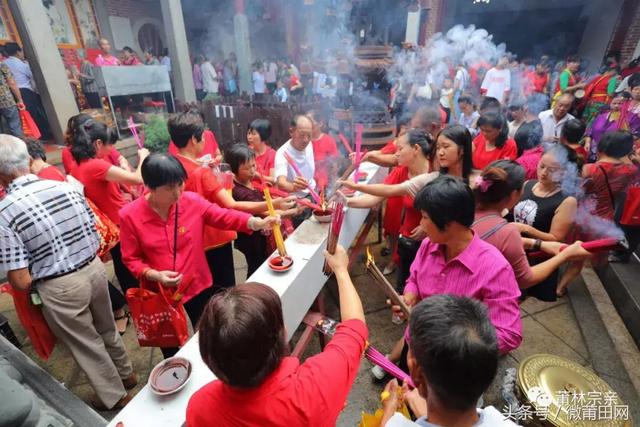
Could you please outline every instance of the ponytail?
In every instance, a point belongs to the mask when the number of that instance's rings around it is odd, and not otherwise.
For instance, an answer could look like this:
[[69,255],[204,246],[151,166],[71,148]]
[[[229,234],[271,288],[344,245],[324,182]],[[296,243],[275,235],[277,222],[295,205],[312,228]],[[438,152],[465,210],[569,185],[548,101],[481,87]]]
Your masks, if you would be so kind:
[[488,165],[474,181],[475,187],[473,191],[478,207],[482,209],[488,208],[507,199],[513,192],[522,188],[525,178],[525,171],[518,163],[512,160],[497,160]]
[[112,144],[114,136],[112,131],[103,123],[92,119],[84,121],[74,120],[71,135],[71,153],[75,160],[79,163],[84,160],[95,158],[98,154],[94,143],[99,140],[106,144]]

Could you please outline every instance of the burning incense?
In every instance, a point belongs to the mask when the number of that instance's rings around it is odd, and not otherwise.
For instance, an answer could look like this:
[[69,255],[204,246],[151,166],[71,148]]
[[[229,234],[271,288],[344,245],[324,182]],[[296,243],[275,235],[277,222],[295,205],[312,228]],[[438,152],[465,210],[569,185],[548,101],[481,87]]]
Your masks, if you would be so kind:
[[[279,225],[275,224],[272,226],[272,230],[278,252],[281,257],[285,257],[287,255],[281,230]],[[271,197],[269,187],[265,186],[263,190],[268,209],[269,216],[275,216],[275,211]]]
[[[313,210],[320,210],[321,206],[312,202],[307,199],[303,198],[297,198],[296,201],[299,204]],[[270,193],[274,196],[281,197],[285,198],[290,196],[290,194],[284,191],[278,189],[274,187],[269,187]],[[255,185],[259,190],[264,191],[264,187],[265,188],[269,186],[263,183],[262,185]]]
[[[335,254],[340,232],[344,218],[344,212],[345,198],[338,196],[335,202],[334,209],[331,216],[331,223],[329,229],[329,234],[327,240],[327,251],[331,254]],[[323,271],[327,275],[331,273],[331,269],[325,260]]]
[[[297,176],[302,177],[304,176],[293,158],[286,152],[284,152],[284,156],[287,161],[289,164],[293,169]],[[320,202],[320,198],[316,191],[312,188],[310,184],[307,184],[307,187],[310,193],[310,194],[315,201],[315,202],[319,204]]]
[[363,131],[363,124],[356,124],[356,140],[355,144],[356,146],[355,163],[354,182],[357,183],[359,178],[359,169],[362,157],[361,156],[362,135]]
[[348,141],[345,136],[341,133],[338,134],[339,139],[346,150],[348,155],[352,154],[353,152],[353,150],[350,145]]
[[139,136],[137,129],[136,124],[135,124],[132,116],[131,115],[127,121],[127,123],[128,127],[131,132],[134,139],[135,140],[138,147],[140,149],[144,148],[144,143]]
[[369,274],[380,287],[387,297],[391,300],[393,304],[399,306],[406,318],[409,318],[410,313],[410,309],[404,301],[389,282],[376,265],[372,254],[368,246],[366,251],[367,257],[366,267]]
[[[605,252],[612,250],[623,248],[628,248],[628,244],[625,238],[604,238],[591,241],[584,242],[581,244],[582,248],[592,253]],[[536,258],[550,257],[550,255],[542,251],[529,253],[529,257]],[[561,252],[570,245],[564,245],[560,249]]]
[[388,373],[393,376],[399,380],[407,383],[410,387],[415,388],[415,386],[410,376],[393,363],[388,359],[379,351],[370,345],[368,345],[365,351],[365,357],[370,361],[384,370]]

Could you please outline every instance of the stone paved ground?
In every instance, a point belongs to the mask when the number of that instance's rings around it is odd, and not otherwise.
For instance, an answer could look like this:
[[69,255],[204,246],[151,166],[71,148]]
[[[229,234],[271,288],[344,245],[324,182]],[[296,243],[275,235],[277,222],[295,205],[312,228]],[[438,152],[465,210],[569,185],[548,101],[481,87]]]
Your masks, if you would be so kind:
[[[591,357],[577,323],[570,302],[565,298],[555,303],[544,303],[531,299],[524,302],[522,310],[524,341],[521,347],[502,360],[498,379],[502,379],[505,368],[517,366],[519,362],[530,355],[538,353],[551,353],[568,358],[586,366],[591,366]],[[362,263],[357,263],[350,272],[363,301],[370,330],[370,342],[383,352],[388,352],[395,341],[401,337],[404,327],[393,324],[383,295],[367,276]],[[361,411],[373,412],[377,408],[382,385],[372,383],[369,371],[371,366],[367,361],[363,361],[346,406],[338,421],[338,426],[355,426],[360,418]],[[64,347],[59,345],[49,361],[43,362],[36,357],[27,342],[23,350],[83,400],[93,394],[85,376],[80,372]],[[141,384],[133,391],[137,392],[146,381],[151,368],[161,360],[161,351],[138,347],[133,329],[129,327],[124,337],[126,345]],[[0,294],[0,311],[8,317],[20,340],[24,342],[24,332],[17,322],[10,297]],[[336,285],[330,280],[324,291],[328,314],[334,318],[338,318]],[[631,387],[624,372],[612,370],[599,373],[616,389]],[[485,395],[485,403],[502,406],[496,382]],[[237,278],[242,281],[246,275],[246,268],[242,255],[236,253]],[[304,355],[312,354],[320,349],[314,339]],[[381,265],[384,260],[379,254],[380,246],[375,246],[373,252]],[[640,401],[628,402],[632,408],[640,408]],[[116,414],[104,413],[107,419]]]

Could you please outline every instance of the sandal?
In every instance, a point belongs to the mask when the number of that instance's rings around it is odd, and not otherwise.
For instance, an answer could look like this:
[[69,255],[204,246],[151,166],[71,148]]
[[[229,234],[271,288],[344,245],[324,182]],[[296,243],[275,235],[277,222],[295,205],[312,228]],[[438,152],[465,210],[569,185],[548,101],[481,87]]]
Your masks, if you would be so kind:
[[[128,326],[130,318],[130,313],[125,311],[124,315],[114,317],[115,322],[116,324],[116,328],[119,334],[122,336],[124,335]],[[119,320],[127,320],[124,324],[124,328],[120,330],[118,323]]]

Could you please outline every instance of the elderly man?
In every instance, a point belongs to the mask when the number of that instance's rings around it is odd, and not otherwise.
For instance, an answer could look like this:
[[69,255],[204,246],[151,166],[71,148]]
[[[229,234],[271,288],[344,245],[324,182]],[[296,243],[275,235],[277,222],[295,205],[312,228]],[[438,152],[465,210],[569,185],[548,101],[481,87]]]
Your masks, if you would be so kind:
[[30,292],[34,304],[41,304],[44,317],[57,338],[65,343],[77,363],[87,376],[98,397],[92,403],[97,410],[113,410],[123,408],[132,398],[126,390],[135,387],[137,381],[121,338],[117,332],[109,298],[106,273],[103,265],[96,255],[99,243],[94,217],[83,196],[66,183],[39,179],[30,173],[28,152],[24,141],[9,135],[0,135],[0,185],[6,189],[7,195],[0,203],[0,238],[3,242],[0,251],[0,270],[7,271],[9,283],[16,289]]
[[[296,115],[292,120],[290,126],[290,139],[277,150],[275,157],[275,172],[276,184],[280,189],[294,194],[299,197],[307,197],[309,193],[308,187],[315,188],[316,184],[314,179],[315,173],[315,168],[313,147],[311,143],[313,126],[311,120],[307,117],[303,115]],[[308,212],[293,218],[294,225],[298,225],[308,216]],[[299,177],[294,168],[286,159],[285,154],[289,156],[303,175]]]
[[575,118],[569,113],[571,109],[575,98],[573,94],[569,93],[563,93],[557,100],[553,108],[539,113],[539,118],[541,122],[543,130],[543,142],[558,142],[563,127],[567,120]]

